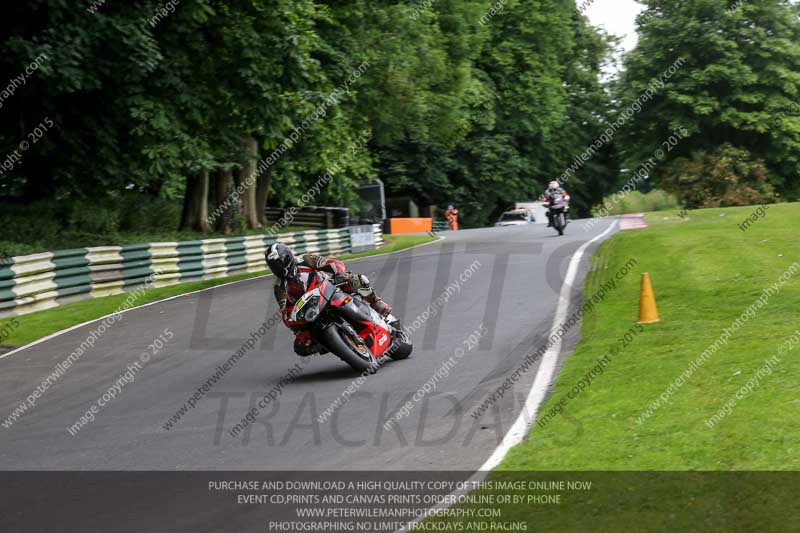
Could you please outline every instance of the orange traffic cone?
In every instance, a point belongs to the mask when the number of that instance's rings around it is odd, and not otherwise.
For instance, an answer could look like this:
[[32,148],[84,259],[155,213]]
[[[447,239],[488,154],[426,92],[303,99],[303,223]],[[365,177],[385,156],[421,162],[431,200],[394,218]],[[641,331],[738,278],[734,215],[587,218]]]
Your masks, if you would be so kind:
[[639,324],[645,324],[658,322],[659,318],[654,294],[649,273],[643,273],[641,280],[639,315]]

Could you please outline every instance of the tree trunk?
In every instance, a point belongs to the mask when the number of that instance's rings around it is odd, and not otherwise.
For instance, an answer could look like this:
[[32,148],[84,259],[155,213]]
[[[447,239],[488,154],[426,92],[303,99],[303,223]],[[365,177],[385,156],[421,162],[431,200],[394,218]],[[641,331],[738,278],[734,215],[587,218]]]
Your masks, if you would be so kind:
[[232,232],[229,215],[231,210],[229,204],[230,186],[232,179],[231,170],[218,170],[214,176],[215,204],[215,216],[214,225],[216,230],[229,234]]
[[267,206],[269,189],[271,185],[272,177],[272,168],[267,168],[263,174],[259,176],[257,184],[256,197],[257,216],[262,227],[266,227],[268,223],[266,216],[265,210]]
[[242,199],[243,215],[248,228],[253,229],[262,228],[259,218],[256,196],[257,181],[256,170],[258,158],[258,142],[253,138],[249,136],[243,139],[244,153],[244,159],[241,171],[241,181],[243,188]]
[[192,176],[187,177],[187,184],[184,202],[181,226],[180,230],[194,230],[206,233],[210,231],[208,220],[208,206],[209,176],[207,171],[203,171],[200,175]]
[[156,179],[148,184],[146,188],[147,193],[157,198],[160,194],[164,184],[164,179]]
[[188,218],[188,214],[191,209],[191,199],[193,184],[193,180],[187,176],[186,181],[185,191],[183,199],[182,213],[178,230],[183,231],[186,226]]

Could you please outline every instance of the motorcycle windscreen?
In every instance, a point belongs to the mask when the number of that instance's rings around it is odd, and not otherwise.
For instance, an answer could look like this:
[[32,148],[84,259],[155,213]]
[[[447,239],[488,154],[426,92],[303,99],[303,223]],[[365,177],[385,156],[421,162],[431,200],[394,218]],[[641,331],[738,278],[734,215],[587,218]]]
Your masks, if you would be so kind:
[[290,317],[290,322],[306,322],[306,316],[307,308],[313,306],[319,306],[320,304],[321,293],[320,288],[315,288],[308,292],[307,292],[296,301],[292,310]]

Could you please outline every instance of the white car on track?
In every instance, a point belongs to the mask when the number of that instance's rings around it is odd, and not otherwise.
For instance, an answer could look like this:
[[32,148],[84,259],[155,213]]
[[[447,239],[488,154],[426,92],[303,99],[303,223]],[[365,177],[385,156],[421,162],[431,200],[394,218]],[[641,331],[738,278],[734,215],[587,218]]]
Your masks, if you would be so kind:
[[533,214],[528,209],[518,209],[509,211],[503,213],[495,224],[496,227],[519,226],[533,224],[535,221]]

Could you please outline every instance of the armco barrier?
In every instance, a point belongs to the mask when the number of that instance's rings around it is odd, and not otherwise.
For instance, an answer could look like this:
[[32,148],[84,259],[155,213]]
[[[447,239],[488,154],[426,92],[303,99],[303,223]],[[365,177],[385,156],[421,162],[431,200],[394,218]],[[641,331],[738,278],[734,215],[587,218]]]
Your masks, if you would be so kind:
[[446,231],[450,229],[449,223],[446,221],[440,221],[434,220],[432,223],[432,231],[435,232],[439,232]]
[[[140,288],[151,278],[154,288],[192,281],[212,279],[236,273],[263,271],[266,267],[264,253],[267,247],[277,241],[285,243],[297,253],[314,252],[335,256],[349,253],[352,247],[348,228],[270,235],[258,235],[179,242],[152,243],[123,246],[106,246],[41,253],[11,258],[0,263],[0,317],[24,314],[54,307],[82,299],[106,296]],[[383,244],[381,225],[373,225],[377,247]]]

